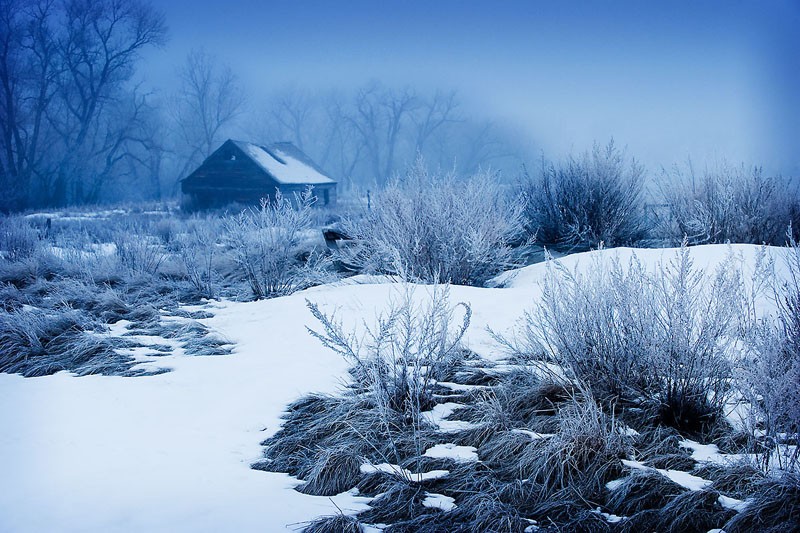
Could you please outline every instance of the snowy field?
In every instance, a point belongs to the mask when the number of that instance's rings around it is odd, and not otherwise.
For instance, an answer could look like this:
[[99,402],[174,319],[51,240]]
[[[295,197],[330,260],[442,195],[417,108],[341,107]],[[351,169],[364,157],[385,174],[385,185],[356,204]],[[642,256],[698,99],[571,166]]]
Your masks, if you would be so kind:
[[[236,344],[231,356],[193,357],[179,353],[144,364],[170,368],[172,372],[144,377],[73,376],[65,372],[34,379],[0,373],[0,452],[4,465],[0,483],[0,531],[275,531],[300,528],[303,523],[321,515],[364,509],[367,499],[345,494],[332,499],[304,495],[290,489],[299,483],[288,476],[252,470],[249,465],[261,457],[260,442],[280,428],[280,414],[288,403],[309,392],[334,392],[343,386],[347,363],[308,334],[305,326],[316,327],[305,300],[317,303],[325,313],[335,311],[347,329],[362,327],[409,289],[408,285],[363,277],[311,289],[286,297],[247,303],[211,302],[204,308],[215,315],[202,322]],[[450,303],[467,302],[473,309],[472,323],[466,337],[467,346],[484,357],[497,359],[503,356],[485,328],[508,334],[526,309],[530,309],[542,293],[539,284],[546,265],[538,264],[500,278],[502,288],[451,287]],[[760,248],[747,245],[728,246],[718,245],[692,248],[696,267],[712,270],[731,250],[738,256],[746,275]],[[573,255],[562,260],[567,267],[592,268],[592,255],[618,255],[625,263],[632,250],[621,249]],[[635,250],[636,256],[649,267],[674,256],[674,250]],[[414,298],[424,298],[430,287],[414,287]]]

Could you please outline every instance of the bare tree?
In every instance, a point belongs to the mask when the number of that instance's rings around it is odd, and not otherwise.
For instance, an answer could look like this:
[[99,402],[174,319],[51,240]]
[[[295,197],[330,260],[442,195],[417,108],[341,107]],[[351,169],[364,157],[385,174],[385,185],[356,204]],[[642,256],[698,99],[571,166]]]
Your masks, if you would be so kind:
[[118,114],[120,128],[116,130],[114,150],[107,152],[105,173],[109,178],[115,180],[118,190],[126,197],[149,197],[160,200],[164,191],[164,169],[167,153],[165,123],[159,106],[151,102],[149,94],[138,94],[135,90],[125,102]]
[[124,84],[133,76],[135,63],[142,48],[151,45],[160,45],[165,42],[166,32],[163,15],[141,0],[66,0],[63,5],[65,34],[59,40],[58,57],[62,70],[58,86],[59,103],[48,116],[50,123],[62,140],[65,151],[59,167],[54,190],[53,203],[96,201],[101,184],[108,175],[109,163],[114,161],[116,151],[122,143],[128,124],[109,121],[106,113],[122,101]]
[[[32,203],[60,204],[96,200],[102,186],[115,165],[140,106],[130,104],[132,91],[125,86],[133,75],[139,53],[144,47],[163,44],[166,33],[163,16],[143,0],[0,0],[0,112],[2,116],[0,169],[15,193],[6,208],[20,208]],[[134,114],[122,116],[123,110]],[[133,101],[139,98],[133,90]]]
[[176,150],[181,161],[179,176],[183,177],[188,170],[210,154],[220,141],[220,136],[225,129],[233,124],[242,111],[245,104],[245,96],[238,84],[237,77],[228,66],[220,66],[215,58],[202,49],[190,52],[180,73],[181,85],[175,97],[174,114],[173,118],[179,138],[184,145]]
[[278,93],[269,107],[268,118],[274,132],[272,138],[277,141],[279,136],[281,140],[287,139],[292,141],[300,150],[305,150],[305,139],[310,129],[320,125],[315,121],[317,104],[308,92],[291,87]]
[[458,112],[459,105],[455,91],[445,93],[438,90],[431,99],[420,103],[412,120],[415,128],[415,151],[422,153],[428,142],[434,134],[447,124],[461,121]]
[[513,134],[493,123],[478,120],[465,114],[455,92],[437,91],[431,94],[422,94],[410,88],[398,90],[373,82],[353,92],[330,91],[313,93],[294,87],[285,88],[268,100],[261,120],[250,128],[258,139],[269,140],[290,140],[307,153],[346,188],[354,188],[385,185],[388,179],[404,170],[421,154],[437,169],[457,169],[461,175],[474,173],[481,169],[511,163],[519,166],[517,142]]
[[0,177],[5,177],[4,190],[9,191],[0,207],[7,209],[22,208],[29,200],[31,181],[41,162],[40,146],[42,141],[45,112],[52,99],[59,69],[57,62],[57,42],[51,26],[55,11],[53,0],[44,0],[30,3],[19,0],[0,0],[0,119],[2,150],[0,157]]
[[372,178],[382,186],[396,170],[395,158],[401,134],[411,112],[419,104],[414,92],[408,88],[398,91],[388,89],[377,83],[373,83],[357,92],[353,110],[346,118],[358,133],[365,152],[371,163]]
[[343,96],[339,94],[332,94],[326,99],[325,106],[327,121],[330,127],[326,148],[320,159],[323,168],[333,168],[339,181],[352,187],[358,181],[365,182],[356,178],[356,169],[364,149],[364,144],[359,141],[359,132],[347,118],[347,104]]
[[351,185],[355,170],[361,159],[363,148],[360,136],[349,120],[351,109],[351,95],[336,91],[313,92],[290,86],[279,90],[267,100],[260,116],[249,128],[252,136],[264,142],[289,140],[306,153],[316,162],[339,181],[340,186],[347,187]]

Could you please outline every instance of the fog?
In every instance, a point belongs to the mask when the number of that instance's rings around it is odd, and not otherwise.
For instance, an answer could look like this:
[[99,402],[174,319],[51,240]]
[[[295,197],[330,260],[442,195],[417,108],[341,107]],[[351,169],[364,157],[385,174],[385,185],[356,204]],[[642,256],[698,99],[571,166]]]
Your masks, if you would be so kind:
[[[139,147],[150,159],[143,170],[134,163],[124,172],[114,169],[91,199],[123,197],[146,181],[157,198],[175,195],[176,183],[228,136],[262,143],[287,140],[299,145],[346,187],[378,185],[404,168],[420,152],[431,165],[467,173],[483,167],[499,170],[503,180],[510,180],[545,157],[554,161],[612,139],[646,166],[649,176],[689,161],[696,168],[727,162],[762,166],[768,174],[800,174],[798,143],[800,60],[800,5],[790,0],[759,2],[568,2],[404,2],[400,4],[360,1],[337,3],[320,1],[294,2],[163,0],[151,4],[166,26],[163,38],[140,48],[117,88],[140,98],[150,112],[148,137],[159,136],[157,162],[152,147]],[[198,116],[188,117],[198,99],[188,80],[191,67],[204,69],[211,87],[225,86],[229,117],[203,133],[196,127]],[[394,139],[390,120],[371,129],[383,145],[369,149],[363,107],[383,111],[408,98],[394,125],[400,130]],[[43,203],[83,202],[83,191]],[[50,167],[64,174],[65,158],[55,158]],[[431,116],[441,118],[441,125],[425,130]],[[25,6],[27,2],[5,0],[3,6]],[[63,153],[80,151],[64,141]]]
[[306,88],[352,87],[377,78],[390,85],[455,90],[473,107],[489,117],[518,125],[547,154],[555,156],[613,136],[649,165],[670,165],[687,159],[724,158],[761,164],[786,173],[798,171],[797,138],[798,99],[791,94],[798,81],[800,7],[794,2],[673,2],[668,4],[633,2],[573,2],[568,4],[541,2],[410,2],[397,7],[375,2],[263,2],[238,0],[219,6],[182,0],[164,3],[172,41],[165,49],[153,54],[150,76],[161,83],[168,83],[173,64],[199,44],[229,63],[254,97],[289,84]]

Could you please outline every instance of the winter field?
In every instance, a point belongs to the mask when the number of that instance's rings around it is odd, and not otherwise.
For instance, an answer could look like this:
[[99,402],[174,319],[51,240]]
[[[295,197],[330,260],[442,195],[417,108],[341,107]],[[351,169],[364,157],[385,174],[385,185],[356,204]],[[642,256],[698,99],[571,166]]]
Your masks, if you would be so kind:
[[153,0],[0,0],[0,533],[74,532],[565,533],[800,533],[800,40],[800,1],[723,2],[464,2],[459,0],[376,2]]
[[[357,277],[273,299],[251,302],[214,301],[183,309],[192,312],[202,310],[214,316],[199,321],[234,346],[229,356],[195,357],[179,348],[133,368],[172,370],[149,377],[90,376],[78,378],[66,371],[43,377],[27,378],[17,375],[0,374],[3,436],[0,445],[6,463],[1,502],[4,531],[194,531],[294,529],[317,516],[365,510],[371,498],[346,493],[330,498],[305,495],[291,489],[301,482],[285,474],[260,472],[249,467],[262,456],[261,441],[275,433],[286,405],[309,393],[340,394],[348,381],[346,360],[309,335],[305,326],[318,327],[306,306],[306,300],[341,318],[344,329],[358,328],[362,320],[373,326],[374,319],[411,294],[415,306],[429,303],[433,292],[442,288]],[[503,276],[510,280],[504,288],[449,287],[449,301],[468,303],[473,317],[463,340],[464,347],[486,359],[489,375],[505,372],[506,351],[491,338],[486,328],[503,333],[511,333],[524,313],[540,303],[547,264],[538,264]],[[607,265],[612,257],[625,262],[635,255],[648,270],[673,258],[678,251],[621,249],[573,255],[559,262],[569,269],[584,273],[599,261]],[[714,245],[692,249],[691,255],[696,267],[711,272],[732,253],[738,268],[751,274],[761,251],[758,247]],[[684,463],[694,455],[713,464],[726,462],[725,454],[710,452],[714,447],[685,448]],[[664,475],[693,490],[711,483],[669,469]],[[126,335],[129,322],[122,319],[111,328],[110,336]],[[453,438],[451,429],[434,433],[444,446]],[[742,411],[733,407],[727,415],[738,427],[743,421],[734,417]],[[519,438],[533,440],[525,427],[519,427]],[[152,337],[141,341],[169,344],[171,340]],[[648,468],[631,460],[630,472]],[[768,256],[782,256],[782,250],[767,249]],[[734,507],[742,503],[732,498],[724,503]]]
[[[607,204],[583,204],[571,214],[565,199],[499,190],[484,175],[458,182],[453,176],[429,175],[420,162],[406,177],[375,195],[369,210],[355,202],[337,212],[314,208],[310,196],[264,204],[260,209],[185,215],[168,206],[28,213],[0,219],[0,425],[0,455],[5,459],[0,484],[0,531],[635,531],[790,531],[799,528],[798,451],[800,251],[792,236],[758,210],[750,218],[697,201],[673,202],[674,216],[651,218],[630,197],[621,173],[600,177],[617,185]],[[602,166],[600,151],[572,164]],[[541,242],[559,258],[528,264],[542,254]],[[325,243],[323,226],[349,238]],[[719,243],[723,239],[778,245]]]

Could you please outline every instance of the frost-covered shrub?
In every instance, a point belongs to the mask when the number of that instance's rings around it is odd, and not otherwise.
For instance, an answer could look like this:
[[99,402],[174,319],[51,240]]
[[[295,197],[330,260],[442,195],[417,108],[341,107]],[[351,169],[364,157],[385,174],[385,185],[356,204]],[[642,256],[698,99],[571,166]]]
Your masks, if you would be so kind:
[[678,242],[685,236],[691,244],[716,243],[728,242],[784,245],[786,227],[792,223],[796,229],[800,227],[800,200],[797,184],[786,178],[765,176],[760,167],[749,168],[724,163],[706,170],[698,177],[691,168],[687,172],[676,169],[671,175],[665,174],[662,179],[661,190],[670,215],[662,223],[662,234]]
[[717,420],[729,393],[730,368],[728,363],[733,345],[733,330],[741,309],[740,276],[731,256],[711,278],[693,268],[688,247],[683,246],[673,259],[650,274],[634,256],[625,268],[616,258],[611,264],[598,260],[583,272],[571,272],[557,263],[550,264],[545,280],[542,302],[538,309],[526,315],[523,347],[540,351],[566,369],[569,374],[588,383],[598,398],[649,407],[666,424],[689,430],[707,429]]
[[646,293],[648,278],[642,264],[633,258],[625,269],[616,257],[611,263],[598,260],[585,273],[577,271],[572,272],[555,262],[548,264],[541,307],[525,316],[525,334],[531,341],[526,348],[530,350],[540,350],[566,367],[577,377],[591,382],[594,391],[602,391],[601,397],[636,398],[642,391],[654,389],[651,355],[654,347],[656,324],[653,305],[636,305],[639,298]]
[[742,389],[750,403],[753,429],[760,438],[756,439],[763,459],[763,466],[768,469],[771,465],[791,470],[797,468],[800,460],[797,448],[785,448],[785,444],[800,440],[800,246],[789,235],[790,245],[787,250],[787,278],[780,283],[777,296],[778,310],[777,320],[764,319],[755,324],[751,332],[748,354],[741,359],[739,367]]
[[634,160],[629,158],[610,141],[604,148],[596,144],[592,150],[579,157],[570,156],[565,162],[544,164],[539,177],[527,175],[523,178],[522,191],[526,201],[525,217],[528,230],[536,235],[537,242],[549,246],[582,249],[599,246],[601,242],[606,246],[617,246],[631,244],[647,237],[648,227],[644,214],[644,169]]
[[186,273],[188,279],[193,288],[200,297],[207,298],[216,298],[219,274],[215,266],[219,229],[218,225],[214,219],[196,220],[188,227],[186,232],[174,235],[172,241]]
[[465,310],[459,322],[454,315],[455,308],[449,306],[449,289],[436,287],[428,303],[414,304],[412,293],[407,293],[400,302],[392,306],[386,314],[378,317],[376,326],[368,331],[366,340],[362,342],[355,335],[345,332],[341,324],[331,316],[325,314],[313,303],[308,303],[309,309],[322,326],[322,332],[308,330],[326,346],[347,359],[353,366],[353,373],[358,386],[371,393],[380,411],[400,414],[407,423],[417,426],[421,423],[420,413],[433,405],[432,385],[458,359],[464,355],[459,344],[471,320],[471,308],[463,302],[457,305]]
[[489,175],[484,173],[461,181],[452,174],[430,174],[422,160],[418,160],[405,176],[392,182],[374,198],[372,209],[359,219],[352,219],[345,224],[345,230],[353,239],[353,243],[342,251],[342,261],[365,272],[391,273],[412,281],[453,283],[479,286],[513,264],[511,243],[522,235],[521,203],[507,199]]
[[145,274],[156,275],[167,257],[166,252],[159,238],[149,232],[151,228],[135,224],[130,226],[120,225],[114,233],[113,240],[117,260],[120,267],[125,271],[135,274]]
[[800,430],[800,353],[790,345],[787,333],[782,324],[761,323],[752,334],[751,345],[753,351],[742,366],[743,388],[752,408],[752,428],[756,436],[757,450],[762,454],[763,466],[767,468],[771,465],[793,468],[798,458],[796,453],[786,454],[780,445],[797,440]]
[[[657,323],[655,331],[657,342],[653,368],[660,374],[658,396],[662,421],[682,429],[705,429],[717,421],[730,394],[731,362],[735,338],[735,331],[742,308],[741,275],[731,256],[719,266],[716,273],[709,277],[703,271],[694,269],[686,243],[669,264],[660,268],[653,281],[656,310],[654,317]],[[630,305],[637,305],[633,299]]]
[[315,198],[310,188],[296,198],[294,202],[277,192],[274,200],[263,199],[260,209],[245,210],[236,216],[225,218],[224,242],[232,251],[240,274],[249,285],[256,299],[285,295],[321,280],[330,281],[332,277],[328,258],[309,249],[308,234],[311,229],[312,206]]
[[9,261],[14,262],[26,259],[32,257],[39,248],[40,244],[38,232],[28,223],[22,217],[2,217],[0,220],[0,257]]

